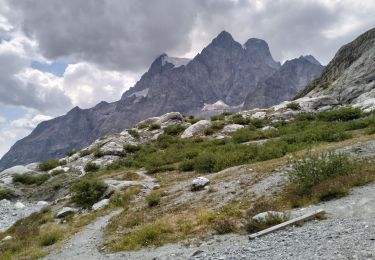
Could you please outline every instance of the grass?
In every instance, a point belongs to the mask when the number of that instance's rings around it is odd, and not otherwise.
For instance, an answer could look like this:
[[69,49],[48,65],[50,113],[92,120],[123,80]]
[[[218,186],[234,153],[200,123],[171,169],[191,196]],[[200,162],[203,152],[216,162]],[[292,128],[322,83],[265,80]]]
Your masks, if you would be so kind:
[[128,129],[127,131],[133,138],[138,139],[140,138],[140,135],[138,131],[134,129]]
[[0,200],[6,199],[8,200],[12,199],[16,197],[16,194],[11,190],[7,188],[0,188]]
[[22,174],[14,174],[13,177],[13,183],[20,183],[26,185],[34,185],[34,184],[39,186],[40,185],[47,181],[50,177],[50,175],[45,173],[43,174],[39,174],[26,173]]
[[163,191],[161,190],[152,190],[145,198],[147,203],[149,207],[153,207],[159,205],[160,201],[161,201],[161,197],[163,193]]
[[301,105],[300,107],[299,103],[295,102],[291,102],[287,104],[286,108],[296,111],[300,110],[301,109]]
[[38,169],[41,171],[48,171],[59,166],[60,166],[60,164],[59,160],[51,159],[50,160],[46,160],[41,162],[40,164],[39,162]]
[[152,130],[156,130],[161,128],[160,124],[159,124],[153,123],[155,124],[152,124],[147,128],[152,131]]
[[85,172],[95,172],[99,170],[100,168],[101,167],[97,164],[93,162],[90,162],[86,164],[84,168]]
[[183,132],[185,129],[185,127],[181,125],[177,124],[175,125],[170,125],[164,128],[164,133],[168,135],[176,136]]

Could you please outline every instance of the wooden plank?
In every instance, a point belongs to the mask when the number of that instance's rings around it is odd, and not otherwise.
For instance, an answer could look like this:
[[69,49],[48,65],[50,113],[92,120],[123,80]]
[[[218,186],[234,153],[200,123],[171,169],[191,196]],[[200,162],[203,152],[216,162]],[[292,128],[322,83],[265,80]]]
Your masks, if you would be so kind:
[[258,232],[253,234],[249,235],[249,239],[251,240],[264,235],[274,232],[292,225],[295,224],[313,219],[318,215],[323,214],[325,214],[325,211],[323,209],[319,209],[319,210],[304,215],[287,221],[271,227]]

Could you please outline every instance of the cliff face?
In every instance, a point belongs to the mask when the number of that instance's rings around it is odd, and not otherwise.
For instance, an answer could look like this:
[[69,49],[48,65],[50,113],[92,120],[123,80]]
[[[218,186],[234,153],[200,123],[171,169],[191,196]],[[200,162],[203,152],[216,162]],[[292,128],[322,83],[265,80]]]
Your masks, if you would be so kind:
[[[257,85],[279,71],[285,78],[292,74],[283,73],[290,66],[282,66],[273,60],[267,43],[263,40],[251,38],[243,46],[234,40],[230,34],[224,31],[220,34],[192,60],[168,57],[165,53],[158,57],[152,64],[149,69],[131,89],[124,93],[119,101],[111,103],[102,102],[93,108],[84,110],[75,108],[64,116],[42,123],[28,136],[16,143],[0,161],[0,170],[14,165],[28,163],[46,159],[63,157],[68,150],[80,148],[86,146],[94,140],[102,136],[123,130],[146,118],[161,115],[171,111],[175,111],[190,115],[209,115],[215,112],[209,110],[219,104],[227,110],[240,110],[249,93],[255,93],[265,100],[264,104],[276,104],[281,98],[274,99],[275,95],[270,98],[264,98],[272,91],[267,84]],[[285,79],[285,82],[298,82],[298,87],[303,80],[298,79]],[[307,76],[310,67],[305,67],[300,69],[296,67],[295,71],[303,70]],[[295,88],[287,91],[291,96],[295,95]],[[245,102],[250,106],[252,101]],[[311,73],[315,75],[315,67]],[[262,90],[265,86],[269,90]]]
[[243,109],[260,108],[266,108],[290,99],[311,81],[320,75],[324,67],[311,56],[302,56],[299,58],[286,61],[281,67],[280,69],[275,72],[269,77],[263,81],[259,82],[255,88],[248,93],[244,104]]
[[361,35],[353,41],[341,47],[332,60],[327,66],[319,77],[310,84],[294,98],[308,96],[314,97],[328,95],[335,98],[341,102],[354,105],[365,109],[370,110],[375,108],[375,32],[375,27]]

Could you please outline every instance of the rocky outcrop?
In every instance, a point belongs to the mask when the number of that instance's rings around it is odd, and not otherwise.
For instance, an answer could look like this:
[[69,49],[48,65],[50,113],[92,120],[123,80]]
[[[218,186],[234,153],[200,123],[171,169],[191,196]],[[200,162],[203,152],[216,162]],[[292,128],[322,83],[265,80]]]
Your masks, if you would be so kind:
[[308,55],[309,56],[302,56],[296,59],[286,61],[279,70],[278,70],[265,80],[258,83],[256,87],[250,91],[245,100],[243,109],[258,108],[266,108],[274,105],[286,100],[288,100],[295,96],[295,94],[302,90],[307,84],[320,75],[324,67],[312,56]]
[[204,130],[210,126],[211,124],[211,122],[207,120],[201,120],[196,123],[190,126],[186,129],[184,131],[181,136],[181,138],[189,138],[195,136],[203,135],[204,134]]
[[343,104],[350,104],[368,111],[375,109],[375,28],[361,35],[353,41],[340,48],[331,62],[327,66],[320,77],[315,80],[296,96],[295,99],[303,97],[310,97],[329,96],[336,99]]

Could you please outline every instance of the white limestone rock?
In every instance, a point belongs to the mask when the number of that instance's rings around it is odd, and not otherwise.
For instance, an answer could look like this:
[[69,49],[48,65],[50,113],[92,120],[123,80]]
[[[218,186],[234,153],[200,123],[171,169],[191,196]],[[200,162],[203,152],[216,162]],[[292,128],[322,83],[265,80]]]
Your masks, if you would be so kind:
[[211,125],[210,121],[206,120],[201,120],[196,123],[190,126],[186,129],[184,131],[181,136],[181,138],[188,138],[199,135],[203,135],[204,134],[204,130]]

